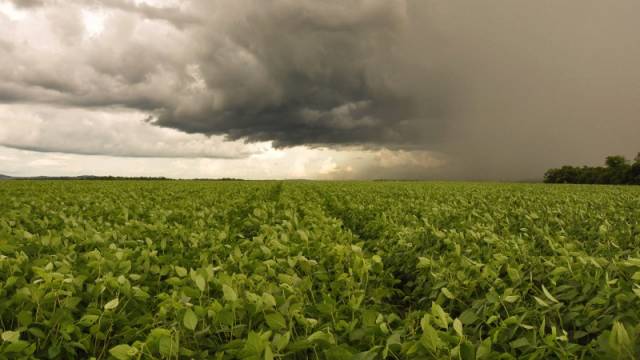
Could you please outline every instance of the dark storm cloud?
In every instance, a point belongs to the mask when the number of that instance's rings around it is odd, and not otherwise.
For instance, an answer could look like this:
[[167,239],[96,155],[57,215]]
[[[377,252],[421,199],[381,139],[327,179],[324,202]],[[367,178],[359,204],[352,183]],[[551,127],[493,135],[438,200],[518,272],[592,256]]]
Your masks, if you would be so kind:
[[213,134],[226,134],[232,138],[244,138],[254,141],[273,140],[276,146],[358,144],[397,145],[410,146],[424,140],[426,123],[431,136],[441,131],[443,102],[437,102],[431,107],[425,108],[421,105],[432,96],[441,96],[446,87],[429,78],[430,93],[417,94],[409,90],[413,81],[424,80],[426,74],[400,80],[398,73],[408,66],[404,42],[411,25],[405,1],[329,1],[320,3],[316,1],[240,1],[231,7],[222,9],[218,6],[205,7],[210,14],[225,12],[195,33],[207,45],[198,54],[199,74],[206,85],[207,94],[203,102],[181,103],[176,106],[159,109],[156,124],[186,131]]
[[[10,36],[16,30],[0,21],[0,102],[42,103],[79,107],[124,107],[148,112],[152,124],[191,133],[214,134],[252,141],[273,141],[276,146],[309,145],[380,147],[432,151],[446,155],[447,165],[429,176],[465,178],[539,178],[546,168],[564,163],[594,164],[610,153],[633,154],[638,151],[640,100],[640,44],[638,40],[640,3],[634,0],[621,0],[613,3],[591,0],[516,2],[504,0],[470,1],[352,0],[287,0],[187,1],[163,6],[129,1],[89,1],[90,6],[107,9],[104,32],[92,39],[82,38],[75,29],[82,26],[81,2],[13,1],[18,7],[35,9],[39,2],[57,37],[51,41],[60,47],[57,52],[32,49]],[[407,175],[417,177],[415,166]]]

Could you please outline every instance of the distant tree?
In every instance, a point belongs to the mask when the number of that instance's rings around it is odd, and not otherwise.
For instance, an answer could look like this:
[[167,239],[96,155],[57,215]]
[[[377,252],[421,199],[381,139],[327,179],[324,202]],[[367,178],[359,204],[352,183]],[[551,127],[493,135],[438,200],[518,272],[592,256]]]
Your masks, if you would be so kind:
[[612,168],[620,168],[627,164],[627,161],[624,156],[621,156],[617,155],[615,156],[607,156],[605,164],[606,162],[607,167]]
[[631,184],[635,184],[640,185],[640,154],[639,152],[637,156],[636,156],[634,164],[631,167],[629,171],[629,181]]
[[581,167],[567,166],[563,166],[560,168],[548,170],[544,176],[545,183],[563,183],[586,184],[640,184],[640,153],[635,157],[633,165],[628,162],[624,156],[617,155],[613,156],[608,156],[605,161],[606,167],[591,167],[585,166]]
[[612,184],[624,184],[629,182],[629,176],[630,166],[624,156],[615,155],[617,156],[609,156],[606,158],[607,172],[607,183]]
[[572,166],[564,166],[559,169],[552,169],[548,171],[545,175],[545,182],[552,183],[579,183],[580,169]]
[[559,183],[558,178],[558,173],[559,169],[557,169],[553,168],[546,171],[544,175],[544,182],[547,183]]

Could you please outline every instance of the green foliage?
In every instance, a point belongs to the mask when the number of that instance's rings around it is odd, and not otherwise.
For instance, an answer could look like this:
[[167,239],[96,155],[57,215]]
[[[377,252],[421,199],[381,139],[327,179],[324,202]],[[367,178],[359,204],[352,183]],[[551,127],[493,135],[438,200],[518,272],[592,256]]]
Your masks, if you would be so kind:
[[546,172],[543,179],[547,183],[595,184],[633,184],[640,185],[640,153],[636,157],[632,165],[622,156],[608,156],[605,162],[607,167],[590,167],[586,166],[580,167],[566,166],[556,169],[551,169]]
[[201,359],[574,359],[635,359],[640,357],[640,192],[636,187],[561,186],[455,183],[277,182],[23,182],[0,183],[0,359]]

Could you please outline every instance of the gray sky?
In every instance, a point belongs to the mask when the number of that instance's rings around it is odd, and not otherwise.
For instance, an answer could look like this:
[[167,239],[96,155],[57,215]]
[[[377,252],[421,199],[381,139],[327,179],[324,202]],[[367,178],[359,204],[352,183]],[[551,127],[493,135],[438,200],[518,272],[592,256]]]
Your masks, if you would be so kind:
[[184,0],[83,0],[0,1],[0,172],[12,175],[76,175],[80,174],[189,177],[296,178],[434,178],[515,180],[540,178],[546,169],[564,164],[600,164],[608,154],[632,156],[640,150],[640,21],[640,4],[637,0],[600,1],[596,0],[536,1],[488,0]]

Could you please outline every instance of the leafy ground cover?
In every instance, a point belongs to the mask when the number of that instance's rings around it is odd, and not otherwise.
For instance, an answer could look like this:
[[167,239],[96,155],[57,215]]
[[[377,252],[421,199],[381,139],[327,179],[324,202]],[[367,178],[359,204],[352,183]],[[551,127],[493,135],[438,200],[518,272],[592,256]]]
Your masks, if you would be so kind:
[[119,359],[207,358],[220,359],[575,359],[631,359],[640,357],[640,187],[505,184],[353,182],[134,182],[67,181],[53,182],[7,181],[0,184],[0,358],[70,359],[74,358]]

